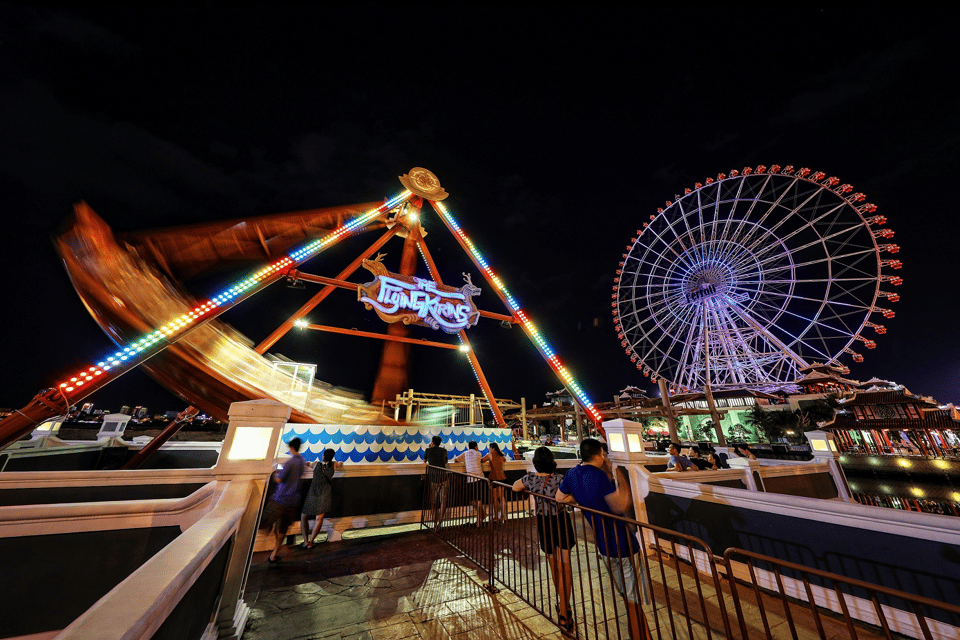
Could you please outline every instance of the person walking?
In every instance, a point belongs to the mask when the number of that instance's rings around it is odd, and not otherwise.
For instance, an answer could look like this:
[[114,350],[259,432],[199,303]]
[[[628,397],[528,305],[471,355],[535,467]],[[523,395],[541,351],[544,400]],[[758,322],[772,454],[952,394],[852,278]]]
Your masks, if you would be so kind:
[[[329,448],[324,451],[322,461],[318,461],[314,467],[313,479],[302,509],[301,522],[301,529],[304,539],[301,548],[312,549],[315,545],[316,538],[320,531],[326,513],[330,511],[332,504],[332,486],[331,481],[337,469],[343,469],[344,463],[334,461],[335,455],[335,449]],[[312,531],[308,536],[310,516],[317,518]]]
[[288,442],[290,458],[283,464],[282,468],[273,473],[273,478],[277,483],[276,489],[266,504],[259,528],[273,532],[276,538],[275,545],[269,557],[269,562],[274,563],[281,559],[279,555],[286,533],[290,526],[297,518],[297,512],[300,502],[300,494],[299,485],[304,469],[304,462],[299,453],[301,440],[295,437]]
[[467,450],[455,458],[453,462],[465,462],[466,472],[470,476],[467,480],[468,493],[475,509],[477,518],[477,528],[481,527],[486,515],[484,504],[486,500],[485,489],[487,485],[482,470],[482,457],[478,449],[478,443],[474,441],[469,441]]
[[[646,579],[641,559],[637,557],[640,546],[636,536],[624,522],[588,511],[584,511],[584,518],[593,528],[597,552],[603,557],[615,589],[625,598],[631,639],[646,640],[652,638],[640,605],[638,580],[641,584],[644,600],[648,600]],[[603,445],[597,439],[585,438],[580,445],[581,463],[567,472],[556,493],[556,499],[561,502],[576,504],[605,514],[616,515],[625,515],[632,505],[632,495],[625,479],[621,478],[619,486],[613,482],[612,464]]]
[[546,556],[555,588],[558,595],[558,623],[565,632],[574,631],[574,623],[570,603],[572,588],[572,574],[570,556],[570,551],[576,544],[576,536],[566,507],[552,500],[546,500],[535,496],[555,497],[564,477],[556,471],[557,465],[552,452],[544,445],[535,450],[532,463],[535,471],[527,474],[514,483],[512,488],[516,493],[527,492],[534,494],[535,508],[540,548]]
[[[494,482],[503,482],[507,479],[504,470],[506,457],[496,442],[489,442],[489,453],[482,457],[481,462],[489,462],[490,466],[489,481]],[[498,522],[505,522],[507,518],[507,510],[504,492],[504,487],[491,484],[490,507],[491,521]]]

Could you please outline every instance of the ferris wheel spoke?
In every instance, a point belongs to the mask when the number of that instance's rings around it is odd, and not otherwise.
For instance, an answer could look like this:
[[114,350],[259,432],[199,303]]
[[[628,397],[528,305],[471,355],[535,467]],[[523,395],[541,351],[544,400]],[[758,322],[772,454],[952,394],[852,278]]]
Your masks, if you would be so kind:
[[[750,198],[750,205],[735,229],[733,234],[727,239],[733,242],[743,243],[741,239],[744,223],[750,220],[757,205],[761,200],[757,195]],[[760,186],[758,193],[762,193],[771,179],[770,174],[764,178],[764,182]],[[747,179],[745,176],[740,179],[738,194],[738,199],[742,194],[742,188]],[[769,210],[761,216],[760,225],[769,213]],[[739,199],[735,202],[739,203]]]
[[[734,302],[728,306],[744,322],[750,326],[756,331],[758,336],[768,340],[771,346],[778,348],[784,353],[788,355],[803,367],[808,366],[805,360],[785,343],[770,332],[757,321],[748,310],[742,309]],[[793,338],[788,332],[784,331],[788,335]]]
[[[736,354],[736,350],[731,341],[732,337],[731,330],[721,318],[716,308],[707,305],[708,315],[713,316],[715,331],[714,329],[715,342],[719,343],[720,349],[723,353],[723,359],[721,360],[726,366],[727,375],[739,384],[747,383],[739,367],[740,361]],[[707,371],[704,377],[709,377],[711,372]]]
[[[652,352],[655,351],[662,353],[666,356],[666,351],[659,348],[661,342],[668,337],[673,338],[672,332],[682,323],[681,318],[675,316],[673,322],[667,327],[663,328],[660,332],[660,336],[658,340],[649,346],[646,352],[642,355],[637,351],[635,346],[632,347],[642,361],[647,360]],[[637,341],[635,341],[634,345],[641,341],[647,341],[652,331],[658,327],[652,327]]]
[[[651,311],[647,316],[652,322],[652,326],[644,332],[645,333],[633,342],[636,342],[647,339],[652,333],[654,331],[658,329],[665,329],[664,324],[666,324],[661,314]],[[641,312],[646,311],[646,309],[638,309],[630,313],[631,316],[637,320],[637,327],[642,329],[643,325],[643,320],[641,320]]]
[[[843,334],[850,340],[854,339],[855,335],[827,324],[819,320],[809,318],[786,309],[783,309],[781,313],[803,321],[807,323],[807,328],[813,327],[824,328],[828,329],[833,332]],[[817,347],[802,339],[802,335],[796,336],[790,333],[780,326],[779,330],[788,335],[794,340],[793,344],[801,344],[805,347],[813,351],[818,355],[825,358],[830,358],[827,354]],[[760,301],[759,304],[765,304]]]
[[[798,253],[815,246],[819,245],[823,245],[829,241],[833,241],[834,239],[852,232],[856,232],[861,230],[863,226],[851,226],[851,227],[841,230],[829,235],[821,237],[817,239],[796,247],[792,249],[791,253]],[[758,252],[757,255],[762,256],[764,252]]]
[[[742,196],[744,181],[740,179],[737,183],[736,194],[731,198],[732,203],[729,214],[725,216],[723,232],[719,238],[725,242],[731,239],[726,235],[730,228],[730,222],[736,219],[736,212],[739,205],[742,201]],[[722,200],[720,196],[720,192],[722,188],[721,183],[718,183],[717,190],[717,201],[714,213],[714,219],[717,221],[720,213],[720,205]],[[742,220],[746,220],[745,216]]]
[[653,314],[653,310],[668,306],[682,299],[680,292],[662,297],[655,300],[649,300],[649,294],[623,300],[626,302],[632,303],[643,302],[645,306],[636,308],[637,312],[648,310]]
[[781,226],[791,219],[798,215],[800,211],[805,210],[813,199],[820,195],[821,189],[819,188],[813,191],[795,207],[789,210],[789,212],[783,215],[769,228],[764,226],[768,218],[780,205],[783,200],[794,188],[799,183],[798,179],[794,178],[793,182],[780,195],[777,199],[760,218],[747,234],[739,240],[744,245],[749,247],[752,240],[752,232],[757,229],[762,229],[767,234],[773,234]]
[[[824,303],[823,299],[814,298],[792,294],[786,294],[770,291],[763,294],[765,296],[781,298],[788,298],[792,300],[799,300],[812,302],[818,304]],[[851,303],[840,301],[830,301],[828,304],[832,306],[842,306],[861,311],[865,311],[872,308],[872,305],[858,304]]]
[[736,322],[730,317],[725,308],[718,310],[723,314],[726,324],[730,329],[731,335],[740,346],[740,351],[745,355],[745,359],[748,365],[752,370],[756,381],[762,381],[764,376],[761,367],[757,364],[760,360],[759,355],[749,344]]
[[866,256],[872,254],[876,254],[876,248],[866,248],[864,249],[836,256],[826,256],[815,260],[811,260],[793,265],[795,269],[799,269],[805,267],[813,266],[826,263],[842,261],[847,258]]
[[850,282],[877,282],[875,277],[864,276],[856,278],[807,278],[795,280],[778,280],[768,279],[752,281],[747,280],[739,282],[741,284],[768,284],[775,285],[780,284],[811,283]]
[[[783,236],[776,236],[776,231],[792,217],[796,212],[791,212],[790,216],[785,216],[773,227],[768,232],[768,236],[777,237],[777,244],[784,245],[795,236],[809,229],[812,229],[826,217],[837,214],[847,203],[844,201],[829,209],[819,217],[803,221],[803,224],[787,234]],[[862,224],[849,227],[856,229],[862,227]],[[805,247],[797,247],[797,251],[801,250]],[[775,246],[772,242],[768,247]],[[762,237],[757,239],[758,242],[762,240]]]
[[697,247],[702,246],[702,239],[698,242],[687,220],[687,213],[683,208],[682,199],[678,199],[676,205],[680,213],[679,219],[681,219],[684,224],[685,234],[689,243],[690,249],[696,252]]

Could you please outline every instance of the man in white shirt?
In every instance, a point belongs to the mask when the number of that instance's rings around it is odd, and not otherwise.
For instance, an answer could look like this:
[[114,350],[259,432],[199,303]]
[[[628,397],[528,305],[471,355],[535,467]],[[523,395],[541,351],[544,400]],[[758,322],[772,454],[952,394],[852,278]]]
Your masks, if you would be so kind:
[[466,466],[466,473],[471,475],[467,480],[467,489],[476,511],[477,517],[477,528],[481,527],[486,517],[484,506],[487,483],[483,475],[481,459],[482,457],[478,449],[478,443],[470,440],[467,451],[454,458],[454,462],[464,462]]

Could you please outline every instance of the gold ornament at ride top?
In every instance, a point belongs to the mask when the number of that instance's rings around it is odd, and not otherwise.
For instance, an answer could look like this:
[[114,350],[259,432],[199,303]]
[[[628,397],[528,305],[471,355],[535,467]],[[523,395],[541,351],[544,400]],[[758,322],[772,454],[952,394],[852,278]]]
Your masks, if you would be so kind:
[[422,197],[428,200],[437,201],[445,200],[449,194],[442,188],[438,179],[432,172],[424,168],[418,167],[414,167],[410,172],[399,177],[399,179],[405,188],[414,194]]

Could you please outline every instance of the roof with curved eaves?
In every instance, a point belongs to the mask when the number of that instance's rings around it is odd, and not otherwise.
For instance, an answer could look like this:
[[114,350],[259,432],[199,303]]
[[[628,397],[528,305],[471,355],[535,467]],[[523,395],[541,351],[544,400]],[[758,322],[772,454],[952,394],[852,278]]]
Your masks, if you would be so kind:
[[824,424],[820,427],[827,429],[934,429],[960,429],[960,414],[954,406],[950,405],[944,408],[924,409],[921,414],[922,419],[887,418],[858,420],[852,412],[842,412],[835,415],[833,422]]
[[899,388],[890,390],[882,389],[871,391],[856,391],[854,396],[841,401],[844,407],[855,406],[889,404],[899,404],[910,403],[919,405],[923,408],[928,407],[932,408],[940,406],[933,398],[913,395],[904,387]]

